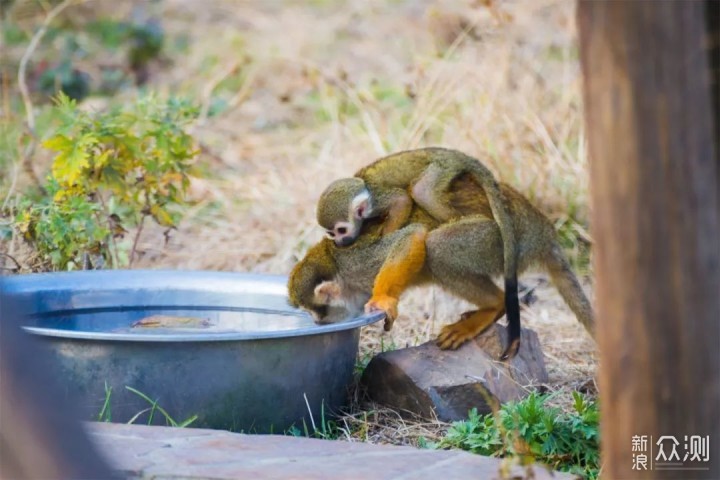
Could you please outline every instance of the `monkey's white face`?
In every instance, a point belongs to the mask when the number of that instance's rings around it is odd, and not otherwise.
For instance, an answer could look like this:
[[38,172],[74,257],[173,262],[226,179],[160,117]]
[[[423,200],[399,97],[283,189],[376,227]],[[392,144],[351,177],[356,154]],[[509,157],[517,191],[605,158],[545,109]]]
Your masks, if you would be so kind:
[[364,190],[354,197],[349,208],[348,217],[347,221],[339,221],[335,223],[333,229],[326,230],[326,234],[336,245],[341,247],[350,245],[356,240],[360,233],[364,219],[369,218],[371,214],[371,204],[370,193],[366,190]]
[[347,246],[353,243],[357,237],[361,224],[357,227],[355,222],[350,222],[340,221],[340,222],[335,223],[333,230],[326,230],[327,237],[334,241],[337,246]]

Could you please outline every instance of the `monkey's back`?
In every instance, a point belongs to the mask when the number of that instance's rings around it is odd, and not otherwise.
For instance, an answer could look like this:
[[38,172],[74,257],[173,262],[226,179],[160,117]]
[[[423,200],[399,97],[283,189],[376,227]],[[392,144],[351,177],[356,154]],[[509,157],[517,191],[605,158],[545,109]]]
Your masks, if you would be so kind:
[[421,149],[398,152],[381,158],[354,173],[356,177],[363,179],[371,192],[375,186],[381,185],[387,187],[408,188],[433,160],[433,156],[432,149]]

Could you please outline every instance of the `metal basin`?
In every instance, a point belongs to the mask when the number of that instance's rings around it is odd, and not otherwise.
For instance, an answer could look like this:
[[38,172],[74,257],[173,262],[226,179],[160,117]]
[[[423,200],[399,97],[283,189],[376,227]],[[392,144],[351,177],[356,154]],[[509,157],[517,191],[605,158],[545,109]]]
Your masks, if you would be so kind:
[[[215,272],[137,271],[97,271],[25,275],[4,278],[5,293],[20,303],[24,327],[48,342],[57,376],[68,397],[77,402],[86,419],[97,419],[107,398],[106,387],[111,388],[109,399],[111,421],[126,422],[151,405],[145,400],[125,387],[132,387],[153,400],[178,422],[197,414],[194,426],[250,432],[282,432],[293,426],[311,425],[310,411],[316,423],[346,403],[358,349],[360,327],[384,318],[381,314],[368,315],[329,325],[315,325],[309,315],[289,307],[286,300],[286,277]],[[131,324],[152,314],[202,318],[211,321],[208,328],[132,329]],[[167,423],[163,415],[155,411],[153,423]],[[147,421],[148,412],[138,417],[137,422]]]

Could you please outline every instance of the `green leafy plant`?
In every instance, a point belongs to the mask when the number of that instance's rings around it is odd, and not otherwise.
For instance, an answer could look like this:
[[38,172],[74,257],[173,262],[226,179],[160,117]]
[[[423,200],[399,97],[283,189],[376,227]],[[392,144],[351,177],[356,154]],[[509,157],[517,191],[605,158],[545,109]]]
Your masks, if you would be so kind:
[[[185,196],[197,151],[192,138],[184,129],[197,113],[196,109],[184,101],[173,99],[163,102],[152,96],[145,97],[132,104],[97,113],[90,113],[79,110],[75,102],[61,93],[55,107],[62,126],[42,144],[56,153],[45,189],[48,195],[40,199],[25,199],[16,218],[16,228],[36,250],[45,269],[68,270],[102,266],[117,268],[131,265],[144,222],[149,217],[161,226],[173,228],[181,218],[182,207],[186,205]],[[120,242],[129,228],[137,228],[133,243]]]
[[457,448],[488,456],[518,456],[546,464],[555,469],[581,475],[585,478],[596,479],[599,473],[599,412],[597,403],[586,399],[577,392],[573,392],[574,411],[569,413],[545,404],[551,396],[532,393],[522,401],[504,404],[496,414],[479,415],[476,409],[471,410],[467,420],[454,422],[443,439],[432,446],[436,448]]

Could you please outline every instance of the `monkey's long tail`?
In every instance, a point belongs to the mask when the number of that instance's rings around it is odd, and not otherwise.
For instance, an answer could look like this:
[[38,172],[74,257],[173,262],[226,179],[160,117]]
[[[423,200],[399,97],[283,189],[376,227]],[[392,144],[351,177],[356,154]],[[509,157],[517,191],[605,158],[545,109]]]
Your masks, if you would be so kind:
[[560,246],[556,244],[553,248],[545,265],[554,285],[555,285],[563,299],[574,313],[579,321],[594,338],[595,333],[595,323],[592,307],[581,286],[577,278],[571,269],[569,263]]
[[505,302],[506,315],[508,323],[508,344],[500,359],[504,360],[512,357],[517,353],[520,343],[520,333],[521,329],[517,274],[517,246],[513,223],[508,211],[505,200],[493,175],[481,163],[476,161],[471,173],[484,190],[495,221],[499,227],[503,243]]

